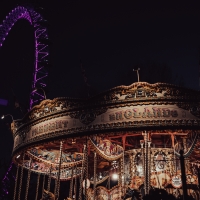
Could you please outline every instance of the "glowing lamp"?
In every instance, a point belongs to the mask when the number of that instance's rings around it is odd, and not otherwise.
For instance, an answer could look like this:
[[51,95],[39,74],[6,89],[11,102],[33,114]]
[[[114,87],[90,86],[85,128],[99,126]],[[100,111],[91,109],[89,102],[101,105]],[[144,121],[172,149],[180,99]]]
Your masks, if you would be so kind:
[[114,180],[118,180],[118,174],[114,173],[112,176],[113,181]]
[[99,173],[99,179],[102,179],[103,177],[101,173]]
[[14,121],[13,116],[9,114],[5,115],[3,115],[2,114],[1,119],[3,119],[7,116],[9,116],[13,119],[11,120]]

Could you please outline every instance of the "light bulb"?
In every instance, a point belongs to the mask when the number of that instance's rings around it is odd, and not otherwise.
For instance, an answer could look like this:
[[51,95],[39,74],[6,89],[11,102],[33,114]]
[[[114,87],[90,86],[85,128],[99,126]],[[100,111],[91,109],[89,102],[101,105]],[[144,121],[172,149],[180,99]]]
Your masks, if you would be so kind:
[[114,173],[112,176],[113,181],[114,180],[118,180],[118,174]]
[[19,158],[21,156],[19,155],[15,158]]

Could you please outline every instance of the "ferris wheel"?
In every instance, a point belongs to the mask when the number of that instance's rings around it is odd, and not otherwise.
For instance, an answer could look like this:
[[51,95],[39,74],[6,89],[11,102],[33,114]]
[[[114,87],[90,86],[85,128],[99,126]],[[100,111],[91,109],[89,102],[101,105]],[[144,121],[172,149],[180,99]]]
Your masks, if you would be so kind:
[[23,19],[27,20],[33,28],[34,32],[34,38],[35,42],[34,43],[35,47],[34,67],[32,83],[32,90],[30,94],[30,110],[34,104],[46,98],[45,97],[44,89],[46,86],[46,81],[48,74],[47,68],[49,67],[49,41],[47,27],[47,22],[40,13],[36,12],[38,11],[32,7],[28,6],[17,6],[10,12],[9,13],[0,25],[0,48],[2,47],[5,40],[11,29],[15,24],[18,20]]
[[[34,68],[32,82],[30,97],[30,109],[36,104],[42,100],[46,98],[44,90],[46,86],[46,81],[48,74],[48,67],[50,66],[49,61],[49,41],[47,27],[47,22],[40,13],[36,12],[38,11],[32,7],[28,6],[17,6],[10,12],[8,14],[0,25],[0,48],[2,47],[5,40],[10,31],[17,21],[23,19],[27,20],[33,28],[34,32],[34,46],[35,50],[34,63]],[[8,175],[12,176],[12,170],[13,164],[12,162],[5,176],[2,181],[3,191],[0,198],[8,194],[7,193],[6,185],[8,184],[5,182],[9,180]]]

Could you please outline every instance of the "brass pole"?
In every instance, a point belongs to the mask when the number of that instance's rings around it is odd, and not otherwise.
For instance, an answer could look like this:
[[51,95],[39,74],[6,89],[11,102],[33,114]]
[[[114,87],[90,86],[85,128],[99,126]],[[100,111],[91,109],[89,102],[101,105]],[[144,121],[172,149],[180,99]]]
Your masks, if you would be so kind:
[[186,179],[185,166],[183,152],[184,154],[183,150],[180,150],[180,158],[181,172],[182,185],[183,193],[183,200],[187,200],[188,195],[187,194],[187,190]]
[[71,173],[71,178],[70,187],[69,196],[72,200],[73,194],[73,182],[74,170],[72,166]]
[[83,157],[82,166],[80,179],[79,192],[79,198],[77,199],[81,200],[82,198],[82,187],[84,174],[84,170],[85,156],[86,158],[85,151],[86,145],[84,145],[84,148],[83,153],[84,151]]
[[38,192],[39,186],[40,174],[38,174],[37,180],[36,193],[35,200],[39,199],[38,198]]
[[48,183],[47,190],[49,193],[50,189],[51,181],[51,177],[52,165],[50,167],[49,177],[48,178]]
[[20,181],[19,187],[18,200],[22,199],[21,198],[21,190],[22,186],[23,172],[23,167],[25,154],[23,151],[23,155],[21,168]]
[[94,200],[95,200],[96,194],[96,167],[97,163],[96,152],[94,152],[94,177],[93,175],[94,179],[93,189],[94,193]]
[[27,200],[29,187],[30,179],[31,174],[31,170],[28,170],[28,176],[26,186],[25,199],[26,200]]
[[16,194],[17,185],[18,177],[19,169],[19,165],[17,163],[17,169],[15,182],[14,195],[13,200],[15,200]]
[[42,199],[44,196],[44,192],[45,180],[45,174],[43,175],[43,179],[42,192]]
[[62,155],[63,141],[61,141],[60,144],[60,149],[59,164],[59,168],[57,180],[56,196],[56,199],[59,199],[59,195],[60,185],[60,177],[61,167],[62,159]]

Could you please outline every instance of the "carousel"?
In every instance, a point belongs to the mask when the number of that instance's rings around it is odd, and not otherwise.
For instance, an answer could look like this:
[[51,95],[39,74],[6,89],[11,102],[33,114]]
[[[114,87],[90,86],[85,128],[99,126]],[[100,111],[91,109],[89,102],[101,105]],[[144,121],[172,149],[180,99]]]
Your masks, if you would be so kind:
[[[29,195],[30,191],[29,184],[33,175],[37,177],[34,199],[61,199],[60,195],[62,182],[68,182],[69,187],[65,188],[67,192],[65,199],[109,200],[130,199],[140,200],[152,190],[161,189],[177,198],[181,196],[184,192],[181,169],[180,156],[184,157],[184,166],[186,181],[186,192],[196,200],[200,199],[198,177],[200,162],[200,143],[199,139],[200,121],[200,92],[164,83],[151,84],[144,82],[138,82],[128,86],[118,86],[96,96],[87,99],[63,98],[56,98],[52,100],[44,100],[30,110],[22,119],[13,121],[11,127],[14,141],[13,154],[13,161],[17,168],[13,199],[31,199]],[[23,197],[21,196],[23,184],[27,186]],[[24,183],[23,176],[25,172],[29,175]],[[54,188],[49,186],[53,184]]]

